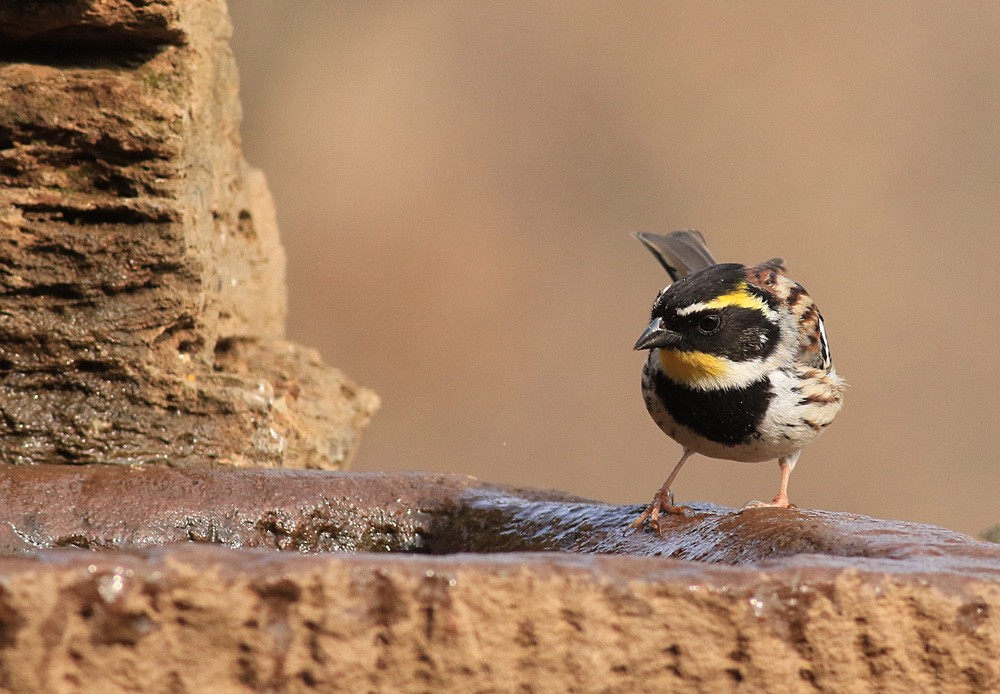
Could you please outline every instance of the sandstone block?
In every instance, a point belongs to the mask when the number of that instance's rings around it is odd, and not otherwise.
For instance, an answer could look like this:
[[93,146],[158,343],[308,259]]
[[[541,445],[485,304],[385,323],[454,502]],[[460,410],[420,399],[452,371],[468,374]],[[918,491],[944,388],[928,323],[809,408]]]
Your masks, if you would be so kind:
[[264,175],[246,165],[240,152],[237,74],[227,42],[231,31],[224,1],[89,2],[13,2],[0,7],[0,380],[0,460],[20,462],[170,462],[174,464],[222,463],[337,468],[349,463],[361,431],[377,407],[377,397],[321,363],[315,353],[284,341],[284,257]]

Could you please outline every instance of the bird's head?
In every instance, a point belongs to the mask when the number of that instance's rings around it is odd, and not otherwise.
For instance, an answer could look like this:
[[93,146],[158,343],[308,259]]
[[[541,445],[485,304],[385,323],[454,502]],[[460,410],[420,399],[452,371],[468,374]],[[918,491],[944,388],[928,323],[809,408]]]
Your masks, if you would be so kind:
[[673,381],[696,389],[713,390],[742,387],[762,378],[771,369],[766,363],[769,357],[782,343],[782,329],[779,312],[779,300],[767,287],[749,282],[756,275],[740,264],[720,264],[711,266],[680,279],[660,292],[652,308],[651,321],[634,346],[636,350],[652,350],[664,373]]

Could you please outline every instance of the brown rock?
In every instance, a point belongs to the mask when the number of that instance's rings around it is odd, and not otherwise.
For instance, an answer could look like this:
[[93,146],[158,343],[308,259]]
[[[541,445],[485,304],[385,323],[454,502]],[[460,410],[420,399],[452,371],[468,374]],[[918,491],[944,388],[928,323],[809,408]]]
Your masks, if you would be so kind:
[[[14,555],[0,561],[0,687],[16,691],[68,690],[513,691],[994,691],[1000,684],[1000,547],[938,528],[819,511],[766,509],[742,513],[706,505],[687,517],[672,517],[666,536],[621,531],[639,508],[605,505],[562,495],[485,485],[470,478],[441,475],[393,475],[261,470],[41,466],[3,468],[0,484],[3,548]],[[109,551],[43,548],[77,544]],[[356,553],[360,550],[392,549],[388,554]]]
[[223,0],[191,2],[6,2],[0,12],[0,281],[4,307],[0,317],[0,460],[32,462],[123,462],[222,463],[337,468],[349,463],[360,433],[377,407],[376,397],[320,363],[316,354],[283,341],[285,310],[284,263],[271,201],[262,174],[247,167],[239,151],[237,77],[227,42],[231,30]]

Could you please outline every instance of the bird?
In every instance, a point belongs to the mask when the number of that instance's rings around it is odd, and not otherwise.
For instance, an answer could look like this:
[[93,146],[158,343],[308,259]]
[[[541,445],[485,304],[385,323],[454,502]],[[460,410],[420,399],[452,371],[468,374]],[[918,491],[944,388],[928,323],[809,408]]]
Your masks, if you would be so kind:
[[687,229],[663,235],[640,231],[632,234],[651,252],[673,281],[656,295],[649,323],[635,344],[634,350],[649,350],[642,370],[642,394],[648,412],[660,429],[682,446],[682,454],[649,507],[628,526],[639,530],[647,520],[656,534],[662,534],[661,513],[684,514],[687,507],[675,505],[671,486],[681,467],[695,453],[713,458],[747,462],[778,461],[781,473],[780,489],[771,502],[749,501],[740,511],[762,507],[795,508],[788,500],[788,480],[803,447],[819,437],[841,409],[846,384],[834,368],[822,316],[812,298],[801,285],[787,277],[784,261],[776,257],[754,266],[716,262],[699,230]]

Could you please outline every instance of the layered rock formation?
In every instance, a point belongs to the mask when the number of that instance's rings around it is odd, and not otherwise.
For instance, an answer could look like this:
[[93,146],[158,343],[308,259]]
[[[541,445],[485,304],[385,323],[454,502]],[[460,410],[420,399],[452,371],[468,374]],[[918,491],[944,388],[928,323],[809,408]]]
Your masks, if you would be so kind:
[[284,258],[264,175],[246,165],[239,150],[237,75],[228,44],[230,26],[223,1],[115,2],[4,3],[0,10],[0,297],[0,458],[9,462],[167,462],[178,465],[212,463],[339,468],[351,460],[360,432],[378,405],[374,395],[323,364],[314,352],[283,340],[285,311]]

